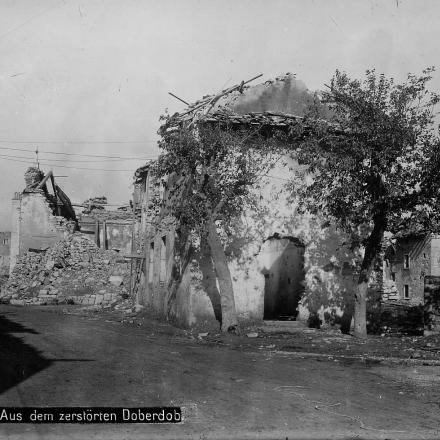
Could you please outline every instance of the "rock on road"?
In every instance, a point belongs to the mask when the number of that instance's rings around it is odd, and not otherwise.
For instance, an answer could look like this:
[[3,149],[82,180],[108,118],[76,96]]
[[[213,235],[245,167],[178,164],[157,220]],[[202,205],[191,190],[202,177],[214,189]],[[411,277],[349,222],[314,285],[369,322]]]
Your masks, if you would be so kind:
[[346,363],[329,360],[293,357],[287,354],[204,345],[175,335],[170,326],[131,326],[99,318],[48,312],[40,309],[0,306],[0,407],[50,406],[121,407],[182,406],[186,415],[185,422],[177,425],[141,424],[81,424],[0,424],[0,438],[15,439],[42,439],[61,438],[76,439],[225,438],[329,438],[387,439],[396,438],[440,438],[439,402],[428,398],[419,390],[418,385],[393,379],[393,367],[366,366],[360,362]]

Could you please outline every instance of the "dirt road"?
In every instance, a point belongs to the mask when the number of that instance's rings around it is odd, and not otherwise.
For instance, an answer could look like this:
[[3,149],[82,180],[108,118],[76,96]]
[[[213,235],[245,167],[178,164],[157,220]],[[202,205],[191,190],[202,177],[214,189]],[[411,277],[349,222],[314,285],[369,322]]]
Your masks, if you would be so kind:
[[316,358],[301,358],[263,350],[244,350],[202,345],[179,336],[170,326],[153,324],[138,327],[98,318],[50,313],[36,309],[0,305],[0,406],[125,406],[183,406],[187,415],[185,423],[177,425],[67,425],[0,424],[0,438],[134,439],[157,438],[274,438],[279,439],[312,438],[389,439],[396,438],[440,438],[440,417],[438,367],[417,367],[418,373],[426,372],[427,381],[414,382],[414,367],[373,366],[358,362],[346,362]]

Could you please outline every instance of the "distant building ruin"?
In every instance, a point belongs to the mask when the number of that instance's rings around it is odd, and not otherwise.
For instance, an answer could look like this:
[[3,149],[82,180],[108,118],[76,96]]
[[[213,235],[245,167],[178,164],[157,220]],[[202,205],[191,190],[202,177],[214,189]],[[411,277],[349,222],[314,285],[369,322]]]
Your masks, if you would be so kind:
[[68,197],[56,183],[52,171],[45,174],[37,168],[30,167],[25,174],[26,188],[21,192],[16,192],[12,201],[12,221],[10,263],[10,274],[14,267],[17,257],[31,249],[38,251],[47,248],[78,228],[75,212]]
[[12,234],[8,230],[7,232],[0,232],[0,277],[6,276],[9,274],[10,260],[11,235]]
[[116,210],[96,209],[78,215],[78,221],[80,232],[86,235],[98,245],[101,249],[108,250],[115,250],[128,255],[132,250],[133,232],[133,225],[134,221],[131,209],[127,211],[121,210]]
[[382,299],[385,301],[399,301],[414,305],[422,304],[424,300],[424,280],[425,276],[440,276],[440,236],[436,234],[408,234],[397,238],[394,243],[387,248],[384,256],[383,267],[384,280],[383,283],[383,295]]

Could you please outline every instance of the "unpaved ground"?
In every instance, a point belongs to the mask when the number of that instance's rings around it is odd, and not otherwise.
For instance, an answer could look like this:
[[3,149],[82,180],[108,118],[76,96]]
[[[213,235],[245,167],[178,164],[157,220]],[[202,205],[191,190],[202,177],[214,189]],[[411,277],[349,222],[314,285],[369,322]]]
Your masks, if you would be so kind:
[[[300,342],[319,345],[313,333],[255,338],[209,335],[201,340],[196,335],[147,319],[129,318],[123,323],[120,315],[105,316],[64,314],[31,308],[0,306],[0,355],[0,406],[154,406],[177,405],[185,407],[187,415],[185,423],[180,425],[0,425],[0,438],[199,438],[343,438],[358,439],[381,438],[440,438],[440,406],[439,367],[433,366],[362,362],[353,358],[339,358],[330,354],[314,357],[306,356]],[[295,347],[292,351],[273,348],[282,342]]]
[[219,333],[218,328],[211,328],[209,332],[203,327],[199,329],[185,330],[166,325],[149,312],[134,313],[128,314],[121,311],[102,311],[102,309],[90,307],[48,307],[41,309],[55,313],[75,314],[92,318],[116,321],[126,325],[145,326],[153,325],[152,331],[166,332],[207,345],[216,345],[238,349],[255,349],[267,351],[286,351],[291,353],[340,358],[350,358],[374,362],[388,362],[411,365],[415,364],[440,365],[440,335],[433,335],[428,337],[418,336],[392,335],[369,335],[367,340],[357,339],[349,335],[343,334],[338,330],[327,329],[321,330],[309,328],[293,330],[289,333],[272,331],[268,333],[258,324],[250,325],[241,328],[241,335],[232,337]]

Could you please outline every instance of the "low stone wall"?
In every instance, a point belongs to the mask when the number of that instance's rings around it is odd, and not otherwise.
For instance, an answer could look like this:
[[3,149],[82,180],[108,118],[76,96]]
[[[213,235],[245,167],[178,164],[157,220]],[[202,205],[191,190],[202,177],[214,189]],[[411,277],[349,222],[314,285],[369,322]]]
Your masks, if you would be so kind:
[[8,302],[13,305],[46,305],[69,304],[83,305],[87,306],[98,305],[104,308],[115,306],[120,302],[120,296],[115,293],[109,293],[105,291],[96,294],[74,295],[68,295],[62,294],[56,289],[49,290],[41,289],[37,297],[29,298],[13,298]]

